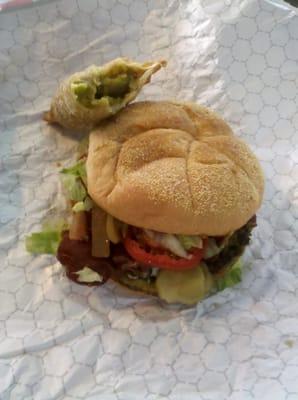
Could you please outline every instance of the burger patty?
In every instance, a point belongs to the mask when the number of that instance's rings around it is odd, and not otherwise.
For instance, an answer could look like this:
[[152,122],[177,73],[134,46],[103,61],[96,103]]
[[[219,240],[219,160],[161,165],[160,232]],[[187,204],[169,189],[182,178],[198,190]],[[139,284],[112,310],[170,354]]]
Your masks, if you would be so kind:
[[[69,231],[65,231],[62,236],[62,239],[58,248],[57,255],[57,259],[64,267],[67,277],[77,283],[91,286],[95,286],[103,284],[110,278],[114,278],[116,280],[122,280],[123,277],[133,280],[139,279],[152,280],[152,268],[142,265],[131,258],[126,252],[124,247],[121,243],[116,245],[111,244],[111,255],[107,258],[98,258],[92,256],[92,245],[91,240],[86,241],[80,240],[73,240],[69,239]],[[86,266],[99,274],[102,278],[101,282],[97,281],[91,282],[83,282],[79,280],[80,276],[79,271],[82,271]]]
[[[64,267],[67,275],[70,279],[80,284],[91,285],[99,285],[105,283],[109,278],[113,278],[117,281],[121,281],[123,278],[133,280],[142,279],[150,282],[154,282],[155,278],[154,268],[150,268],[132,259],[127,253],[122,243],[115,245],[111,244],[110,258],[99,258],[93,257],[91,253],[92,245],[91,240],[87,241],[69,240],[69,231],[64,231],[57,253],[57,258]],[[244,226],[233,233],[224,248],[215,256],[204,261],[212,274],[217,274],[231,264],[244,252],[245,246],[249,243],[252,230],[256,225],[256,216],[253,216]],[[79,276],[78,272],[84,269],[85,266],[98,273],[102,278],[102,282],[89,282],[87,283],[79,281]]]
[[[87,241],[80,240],[73,240],[69,239],[69,231],[64,231],[57,253],[57,259],[64,267],[68,278],[80,284],[88,284],[89,286],[93,286],[105,283],[110,277],[112,273],[112,265],[108,259],[93,257],[91,253],[92,249],[91,240]],[[102,278],[102,282],[95,281],[86,283],[79,281],[80,275],[77,273],[85,268],[87,267],[98,273]]]

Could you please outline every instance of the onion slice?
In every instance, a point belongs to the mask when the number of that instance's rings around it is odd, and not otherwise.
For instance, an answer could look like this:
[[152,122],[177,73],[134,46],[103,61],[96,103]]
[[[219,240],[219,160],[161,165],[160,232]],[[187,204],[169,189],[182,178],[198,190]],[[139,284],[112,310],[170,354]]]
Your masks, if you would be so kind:
[[156,232],[151,230],[145,229],[144,231],[147,235],[148,237],[152,239],[158,243],[164,248],[171,251],[174,254],[180,257],[184,258],[188,258],[190,257],[188,253],[185,250],[175,235],[163,233]]

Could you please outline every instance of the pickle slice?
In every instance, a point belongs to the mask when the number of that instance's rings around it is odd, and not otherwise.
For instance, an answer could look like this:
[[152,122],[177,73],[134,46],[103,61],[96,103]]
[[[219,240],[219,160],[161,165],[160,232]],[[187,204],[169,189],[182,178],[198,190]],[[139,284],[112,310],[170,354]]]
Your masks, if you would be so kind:
[[169,303],[182,303],[188,305],[194,305],[205,297],[211,290],[214,284],[213,278],[207,268],[204,264],[200,264],[198,267],[185,271],[181,271],[161,270],[158,275],[156,281],[156,285],[159,297]]
[[131,279],[124,275],[124,274],[122,275],[117,277],[115,280],[125,286],[132,290],[133,290],[156,296],[157,295],[157,291],[156,287],[155,282],[150,282],[143,279]]

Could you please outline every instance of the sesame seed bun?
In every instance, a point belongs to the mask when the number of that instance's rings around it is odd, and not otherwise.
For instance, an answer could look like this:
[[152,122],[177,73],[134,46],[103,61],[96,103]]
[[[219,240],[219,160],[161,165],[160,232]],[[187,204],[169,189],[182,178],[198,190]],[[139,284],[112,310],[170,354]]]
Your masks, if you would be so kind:
[[249,148],[243,141],[235,137],[231,129],[225,121],[207,108],[191,103],[165,102],[138,102],[130,105],[91,132],[87,164],[88,190],[91,197],[99,206],[118,219],[132,225],[168,233],[197,234],[213,236],[224,235],[241,227],[253,216],[261,204],[264,185],[263,175],[258,161]]

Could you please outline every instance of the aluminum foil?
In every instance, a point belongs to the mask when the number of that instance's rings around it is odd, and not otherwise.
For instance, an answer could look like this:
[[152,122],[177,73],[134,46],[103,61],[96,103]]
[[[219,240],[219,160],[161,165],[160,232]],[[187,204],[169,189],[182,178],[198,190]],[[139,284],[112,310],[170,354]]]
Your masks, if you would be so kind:
[[[298,15],[294,8],[280,1],[160,0],[61,0],[0,14],[0,256],[0,399],[5,400],[25,399],[182,400],[186,399],[219,400],[294,400],[298,398],[298,268],[298,113]],[[99,288],[86,288],[68,281],[54,257],[28,255],[23,247],[26,234],[39,229],[44,219],[57,213],[62,203],[58,172],[61,165],[73,160],[76,138],[67,136],[63,131],[47,126],[41,118],[60,79],[93,63],[100,64],[118,56],[126,56],[140,60],[166,58],[169,66],[154,77],[138,99],[182,99],[196,101],[211,107],[223,115],[238,134],[249,143],[260,159],[266,175],[265,197],[250,249],[246,252],[243,282],[207,299],[193,308],[167,306],[155,298],[136,295],[111,283]]]

